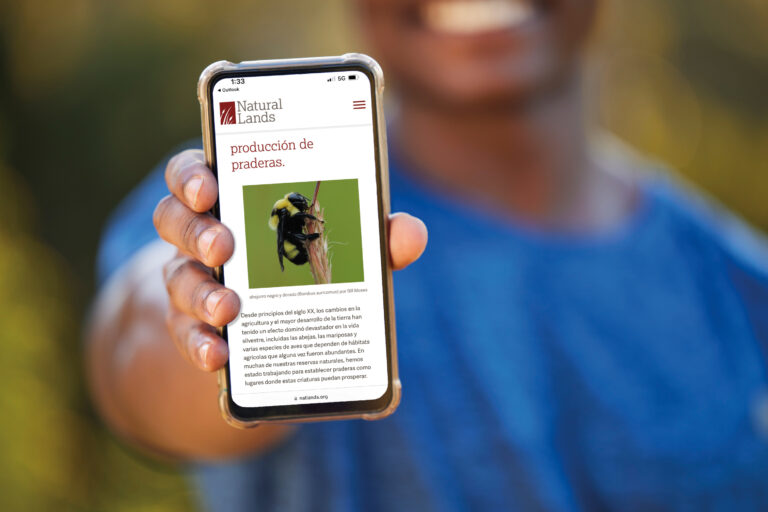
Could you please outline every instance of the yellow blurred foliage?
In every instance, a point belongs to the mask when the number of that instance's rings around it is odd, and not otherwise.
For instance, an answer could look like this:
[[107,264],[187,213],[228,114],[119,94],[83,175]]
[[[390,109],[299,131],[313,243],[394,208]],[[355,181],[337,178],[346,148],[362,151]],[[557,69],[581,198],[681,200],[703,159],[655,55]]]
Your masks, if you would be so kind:
[[762,229],[768,228],[768,202],[763,198],[768,192],[768,85],[768,3],[759,0],[701,1],[697,3],[652,1],[608,0],[600,34],[596,46],[594,86],[589,92],[598,125],[616,134],[642,151],[664,162]]

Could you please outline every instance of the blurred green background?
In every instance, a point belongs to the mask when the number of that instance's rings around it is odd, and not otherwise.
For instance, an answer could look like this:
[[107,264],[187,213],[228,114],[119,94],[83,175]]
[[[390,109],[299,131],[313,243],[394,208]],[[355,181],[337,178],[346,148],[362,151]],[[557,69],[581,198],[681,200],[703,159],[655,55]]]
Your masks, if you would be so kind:
[[[284,272],[280,271],[276,250],[276,232],[270,229],[267,222],[274,203],[289,193],[294,192],[307,196],[309,204],[313,200],[316,181],[304,182],[245,186],[243,190],[249,288],[260,288],[315,284],[308,263],[298,266],[284,258]],[[364,280],[358,183],[356,179],[321,181],[317,201],[324,214],[324,230],[328,243],[328,253],[331,264],[332,283],[360,282]]]
[[[163,511],[194,510],[194,492],[171,466],[145,460],[118,443],[98,422],[86,397],[81,361],[82,320],[94,289],[94,261],[99,235],[108,214],[122,197],[179,142],[199,135],[199,112],[194,89],[200,70],[211,61],[335,54],[362,48],[344,1],[175,0],[0,0],[0,342],[3,348],[4,385],[0,389],[0,510],[102,510]],[[605,0],[589,78],[590,112],[595,125],[609,129],[643,151],[669,163],[683,175],[761,228],[768,229],[768,1],[759,0]]]

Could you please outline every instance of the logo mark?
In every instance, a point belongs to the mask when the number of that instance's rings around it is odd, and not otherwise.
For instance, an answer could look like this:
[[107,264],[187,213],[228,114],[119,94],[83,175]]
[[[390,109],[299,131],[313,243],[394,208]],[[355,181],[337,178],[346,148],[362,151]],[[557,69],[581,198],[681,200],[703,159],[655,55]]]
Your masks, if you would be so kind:
[[231,124],[236,124],[235,109],[235,101],[229,102],[220,102],[220,124],[224,125]]

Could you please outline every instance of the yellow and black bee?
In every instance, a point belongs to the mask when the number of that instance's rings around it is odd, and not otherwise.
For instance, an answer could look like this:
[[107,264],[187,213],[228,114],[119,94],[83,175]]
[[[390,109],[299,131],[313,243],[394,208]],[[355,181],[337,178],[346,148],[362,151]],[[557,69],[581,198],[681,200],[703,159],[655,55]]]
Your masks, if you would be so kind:
[[283,256],[296,265],[305,264],[308,260],[308,253],[306,244],[320,237],[319,233],[307,234],[304,230],[306,219],[317,220],[312,214],[307,213],[310,207],[308,198],[300,194],[291,192],[275,203],[270,216],[269,227],[277,232],[277,251],[281,270],[284,271]]

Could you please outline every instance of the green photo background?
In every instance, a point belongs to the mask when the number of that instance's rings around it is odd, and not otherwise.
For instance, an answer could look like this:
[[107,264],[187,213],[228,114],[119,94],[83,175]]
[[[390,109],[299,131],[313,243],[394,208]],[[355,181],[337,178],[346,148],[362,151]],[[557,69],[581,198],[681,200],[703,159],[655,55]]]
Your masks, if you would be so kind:
[[[244,186],[243,191],[249,288],[261,288],[315,284],[309,264],[295,265],[284,258],[285,271],[281,273],[277,253],[276,232],[269,227],[268,222],[274,202],[291,192],[299,193],[312,200],[316,181]],[[332,272],[332,283],[360,282],[364,280],[358,183],[356,179],[322,181],[319,189],[318,202],[324,213],[325,222],[324,227],[328,242],[328,251]]]

